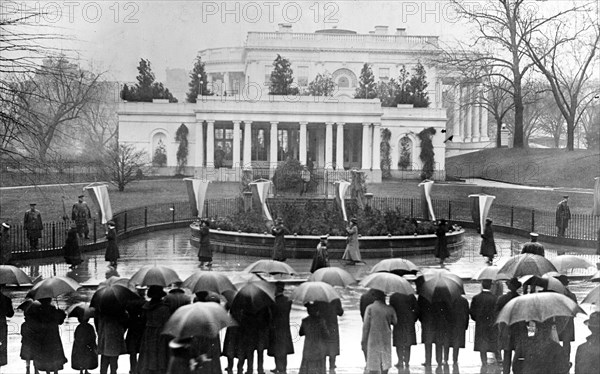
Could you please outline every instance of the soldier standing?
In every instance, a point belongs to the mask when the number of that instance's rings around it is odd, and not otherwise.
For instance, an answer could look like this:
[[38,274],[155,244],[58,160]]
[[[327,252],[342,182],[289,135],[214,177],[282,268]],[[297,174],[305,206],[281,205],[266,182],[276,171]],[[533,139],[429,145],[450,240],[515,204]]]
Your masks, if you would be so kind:
[[75,221],[76,226],[78,235],[81,241],[85,236],[85,239],[89,239],[89,234],[88,219],[91,219],[91,213],[88,205],[84,200],[84,194],[78,196],[78,202],[73,205],[72,210],[72,220]]
[[29,240],[31,249],[36,250],[38,249],[38,244],[43,228],[41,213],[35,208],[36,204],[31,202],[30,207],[31,209],[25,212],[24,219],[24,228],[27,233],[27,237]]
[[568,226],[569,221],[571,217],[570,209],[568,205],[568,197],[566,194],[558,205],[556,211],[556,225],[558,229],[558,237],[565,237],[565,232]]

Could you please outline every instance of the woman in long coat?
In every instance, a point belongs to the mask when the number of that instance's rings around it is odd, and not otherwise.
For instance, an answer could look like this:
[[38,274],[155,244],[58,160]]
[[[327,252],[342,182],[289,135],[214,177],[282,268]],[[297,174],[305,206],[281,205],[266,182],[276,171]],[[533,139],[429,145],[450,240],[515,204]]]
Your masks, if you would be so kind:
[[284,235],[288,233],[287,228],[283,224],[283,219],[277,217],[276,224],[272,229],[271,232],[274,237],[275,235],[272,257],[273,260],[280,261],[286,261],[286,254],[285,239]]
[[367,307],[363,324],[361,345],[363,350],[367,352],[366,372],[375,373],[384,373],[392,367],[391,352],[391,342],[392,334],[391,325],[397,324],[397,319],[396,314],[393,308],[385,304],[385,294],[381,293],[380,298]]
[[107,368],[111,367],[111,373],[116,373],[118,366],[118,357],[122,354],[127,353],[125,341],[125,327],[127,323],[127,316],[124,311],[122,315],[110,315],[97,313],[95,319],[98,335],[98,353],[101,357],[100,368],[100,373],[107,373]]
[[341,302],[338,298],[329,303],[321,302],[314,303],[318,306],[320,316],[325,320],[328,332],[329,332],[329,338],[327,339],[326,354],[329,358],[329,368],[331,372],[336,368],[336,358],[340,353],[340,344],[339,331],[338,316],[342,316],[344,312]]
[[327,339],[329,339],[329,332],[325,320],[320,316],[318,307],[314,304],[306,304],[308,316],[302,320],[299,332],[299,336],[305,336],[303,351],[299,374],[326,374],[325,364]]
[[71,265],[71,267],[75,267],[83,262],[81,253],[76,225],[73,224],[67,233],[67,237],[65,243],[63,247],[64,253],[64,257],[67,264]]
[[481,255],[488,258],[488,264],[492,264],[493,258],[497,253],[494,238],[492,227],[492,219],[486,219],[486,222],[483,235],[481,235],[482,239],[480,251]]
[[210,222],[206,219],[202,219],[200,223],[199,233],[200,237],[198,254],[198,258],[200,262],[200,266],[204,266],[206,262],[206,266],[212,266],[212,249],[210,239]]
[[8,332],[6,318],[11,318],[14,314],[14,310],[12,306],[12,302],[10,298],[2,293],[0,287],[0,366],[4,366],[7,365],[7,342]]
[[97,369],[98,365],[97,337],[93,326],[89,322],[89,318],[82,312],[78,317],[79,324],[75,330],[72,350],[71,355],[71,367],[76,370],[78,370],[82,373],[89,374],[89,370]]
[[141,345],[138,366],[138,372],[148,374],[161,374],[166,371],[168,363],[168,344],[169,338],[161,333],[165,324],[170,317],[169,306],[163,302],[163,298],[166,294],[161,286],[150,286],[148,293],[149,301],[145,303],[143,308],[145,312],[146,320],[146,325]]
[[276,369],[275,370],[281,373],[287,372],[287,355],[295,353],[290,329],[290,314],[292,306],[292,302],[288,297],[284,295],[284,283],[278,281],[276,292],[275,304],[271,306],[271,320],[269,342],[269,347],[266,354],[274,357]]
[[347,245],[344,253],[342,259],[347,261],[350,264],[354,264],[362,262],[359,246],[358,233],[357,220],[356,218],[352,218],[349,225],[346,229],[347,237]]
[[397,318],[397,324],[394,325],[393,334],[393,346],[395,346],[398,358],[398,367],[401,368],[403,364],[408,368],[411,354],[411,346],[417,344],[416,338],[415,323],[418,318],[418,306],[416,296],[397,293],[395,293],[390,296],[389,304],[395,310]]
[[447,241],[446,234],[448,230],[445,219],[441,219],[436,230],[435,234],[437,237],[437,241],[435,246],[434,253],[435,257],[440,259],[440,265],[444,265],[445,259],[450,256],[449,251],[447,247]]
[[59,325],[63,324],[66,317],[65,312],[51,305],[51,298],[39,299],[40,304],[33,303],[27,310],[31,317],[32,327],[34,338],[33,353],[34,351],[34,364],[36,369],[43,372],[57,372],[62,369],[67,360],[65,356],[59,329]]
[[322,236],[314,254],[313,259],[310,270],[311,273],[313,273],[320,268],[329,267],[329,261],[327,247],[327,236]]
[[107,240],[107,246],[105,256],[105,261],[110,262],[110,265],[116,266],[117,261],[120,257],[120,255],[117,244],[117,237],[116,226],[113,220],[107,223],[107,228],[108,230],[106,234]]

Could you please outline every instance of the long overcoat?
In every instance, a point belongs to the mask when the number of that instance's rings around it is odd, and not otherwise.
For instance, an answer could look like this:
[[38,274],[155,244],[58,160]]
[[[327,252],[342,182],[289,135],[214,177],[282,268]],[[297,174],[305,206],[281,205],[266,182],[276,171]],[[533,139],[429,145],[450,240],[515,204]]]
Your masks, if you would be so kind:
[[74,341],[71,356],[71,367],[76,370],[90,370],[98,368],[98,355],[96,338],[96,334],[92,325],[87,322],[79,324],[75,330],[74,335]]
[[34,365],[40,372],[47,371],[51,372],[63,369],[64,364],[68,361],[64,353],[63,346],[59,330],[59,325],[63,324],[66,317],[65,312],[56,308],[49,304],[42,304],[38,306],[33,305],[28,309],[35,308],[30,314],[31,318],[27,323],[31,322],[34,338],[32,349],[34,353]]
[[340,354],[340,344],[339,331],[338,316],[342,316],[344,312],[341,302],[338,298],[329,303],[323,302],[317,302],[320,316],[325,320],[328,332],[329,332],[329,337],[327,341],[326,355],[332,357],[336,356]]
[[497,327],[494,325],[496,317],[496,307],[497,297],[487,290],[484,290],[473,297],[470,308],[470,317],[476,322],[475,331],[474,350],[481,352],[496,352],[497,348]]
[[559,229],[561,228],[565,228],[565,230],[568,226],[569,221],[571,218],[571,214],[569,206],[565,203],[562,202],[558,204],[556,211],[556,225]]
[[325,362],[327,341],[329,336],[325,320],[319,316],[310,315],[303,319],[299,331],[299,335],[305,337],[299,374],[325,374]]
[[12,256],[12,247],[10,237],[10,232],[7,230],[3,230],[0,233],[0,264],[8,264]]
[[212,261],[212,250],[210,238],[210,231],[209,227],[205,225],[201,225],[199,231],[200,239],[199,244],[198,257],[199,261],[208,262]]
[[0,293],[0,358],[0,366],[3,366],[7,364],[7,352],[8,332],[8,328],[6,319],[14,316],[14,310],[12,306],[12,302],[10,298]]
[[311,265],[310,272],[313,273],[320,268],[329,267],[329,262],[328,253],[326,245],[319,243],[317,246]]
[[582,343],[577,349],[575,359],[575,374],[584,374],[598,372],[600,367],[600,335],[596,334],[593,334],[587,337],[586,342]]
[[66,263],[72,265],[78,265],[83,262],[77,234],[77,230],[78,229],[74,228],[69,229],[65,243],[64,247],[63,245],[64,256]]
[[287,228],[280,223],[272,228],[271,232],[274,237],[274,245],[272,253],[272,259],[279,261],[286,261],[286,252],[285,239],[284,235],[288,233]]
[[98,334],[98,354],[103,356],[116,357],[127,352],[125,340],[125,327],[127,323],[127,319],[125,313],[122,317],[111,316],[103,314],[97,314],[95,318]]
[[107,246],[105,254],[105,261],[114,262],[121,257],[118,249],[116,228],[112,228],[114,229],[109,229],[106,235],[107,241]]
[[42,237],[41,233],[43,229],[42,219],[41,214],[38,210],[34,209],[33,211],[31,210],[26,211],[24,217],[24,228],[27,232],[27,237],[30,239],[38,239]]
[[141,373],[148,373],[152,371],[165,372],[168,364],[168,342],[170,338],[166,335],[161,334],[163,328],[170,316],[169,307],[161,299],[152,299],[144,304],[144,308],[146,319],[146,325],[142,339],[139,358],[138,368]]
[[292,306],[292,302],[286,295],[281,294],[276,296],[275,303],[271,308],[271,322],[269,332],[269,345],[267,353],[269,356],[278,357],[282,357],[294,353],[293,343],[290,328],[290,314]]
[[139,353],[142,339],[146,323],[146,318],[143,307],[147,301],[141,297],[129,301],[126,305],[126,309],[128,313],[127,331],[126,340],[127,353],[131,354],[135,354]]
[[[519,335],[520,331],[523,327],[521,323],[518,323],[510,326],[500,325],[498,335],[498,350],[514,350],[519,339]],[[508,302],[514,298],[521,296],[515,291],[510,291],[505,294],[501,296],[497,300],[495,310],[496,316]]]
[[394,325],[393,334],[393,346],[398,347],[416,345],[416,337],[415,322],[417,321],[419,312],[417,300],[414,295],[408,295],[400,293],[395,293],[390,296],[389,305],[395,310],[397,319],[397,324]]
[[437,258],[444,259],[450,256],[449,251],[447,247],[447,239],[446,235],[447,231],[447,228],[445,224],[440,224],[436,230],[435,234],[437,237],[437,239],[434,251],[434,256]]
[[381,301],[377,300],[367,308],[363,324],[362,337],[361,343],[363,350],[367,352],[367,360],[366,367],[367,371],[374,371],[387,370],[392,367],[391,354],[391,341],[392,333],[391,326],[397,323],[396,313],[393,308]]
[[78,202],[73,205],[72,210],[72,215],[71,219],[75,222],[78,232],[85,233],[89,230],[88,225],[88,219],[91,219],[91,212],[89,207],[86,202]]
[[456,348],[465,348],[465,339],[466,331],[469,325],[469,304],[467,299],[461,296],[455,300],[452,306],[452,323],[450,335],[450,346]]
[[448,306],[444,303],[438,302],[432,303],[420,295],[417,300],[419,309],[419,319],[421,323],[422,334],[421,335],[421,341],[426,344],[430,344],[434,343],[443,345],[447,345],[450,343],[451,329],[452,324],[451,321],[452,315]]
[[484,232],[482,236],[482,240],[481,244],[480,253],[483,256],[488,257],[492,257],[497,254],[496,248],[495,244],[493,231],[491,225],[485,225]]
[[[563,330],[558,333],[559,341],[566,342],[570,342],[575,341],[575,332],[574,321],[573,317],[569,317]],[[565,296],[569,297],[572,300],[577,304],[577,298],[575,294],[567,288],[565,286]]]
[[344,260],[346,260],[358,262],[362,261],[359,247],[358,230],[358,226],[352,224],[346,228],[347,238],[347,243],[345,251],[342,258]]

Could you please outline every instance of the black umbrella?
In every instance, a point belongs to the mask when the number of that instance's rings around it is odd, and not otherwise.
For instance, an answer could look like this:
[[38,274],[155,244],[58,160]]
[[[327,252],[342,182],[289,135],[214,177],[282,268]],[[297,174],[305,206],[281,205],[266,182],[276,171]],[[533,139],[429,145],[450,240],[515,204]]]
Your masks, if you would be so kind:
[[90,306],[100,313],[112,315],[120,315],[125,311],[125,307],[128,301],[139,298],[139,296],[128,288],[119,284],[112,284],[98,289],[94,294],[90,302]]
[[235,316],[239,316],[243,312],[255,313],[266,307],[274,304],[276,287],[274,284],[265,282],[254,282],[249,284],[248,284],[240,289],[235,296],[232,302],[230,312]]

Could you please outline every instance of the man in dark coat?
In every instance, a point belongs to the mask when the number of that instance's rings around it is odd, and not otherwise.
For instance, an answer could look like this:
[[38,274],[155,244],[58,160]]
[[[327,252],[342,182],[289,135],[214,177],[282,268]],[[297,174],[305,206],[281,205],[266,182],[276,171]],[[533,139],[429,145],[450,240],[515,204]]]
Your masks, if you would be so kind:
[[286,261],[286,254],[285,239],[284,235],[289,233],[288,229],[283,225],[283,218],[277,218],[276,225],[272,228],[271,232],[274,237],[275,235],[274,245],[272,255],[272,259],[278,261]]
[[82,239],[85,237],[85,239],[89,239],[89,234],[88,219],[91,219],[91,212],[89,207],[84,200],[84,194],[78,196],[78,202],[73,205],[72,210],[72,220],[75,221],[76,226],[79,237]]
[[411,346],[416,344],[416,338],[415,323],[418,318],[419,312],[416,296],[412,295],[408,295],[400,293],[395,293],[390,296],[389,305],[394,308],[397,318],[397,324],[394,325],[393,334],[393,346],[395,346],[398,359],[396,367],[401,368],[404,366],[409,367],[411,351]]
[[[509,326],[501,325],[498,337],[498,349],[503,351],[504,355],[503,366],[503,374],[510,374],[512,359],[512,350],[513,352],[525,328],[522,322]],[[511,278],[507,283],[507,287],[509,288],[509,292],[499,297],[496,302],[495,311],[497,315],[508,302],[514,298],[520,296],[518,290],[522,284],[515,278]]]
[[599,373],[600,367],[600,312],[593,312],[590,316],[590,318],[584,322],[590,330],[592,334],[588,336],[586,342],[582,344],[577,348],[575,362],[575,374]]
[[340,353],[339,327],[338,322],[338,316],[342,316],[344,312],[342,306],[340,299],[336,299],[330,303],[320,302],[316,302],[319,311],[319,315],[325,320],[329,336],[327,340],[327,345],[326,354],[329,358],[329,373],[334,374],[336,366],[336,358]]
[[26,211],[24,217],[24,228],[26,231],[30,243],[30,247],[33,251],[38,249],[38,244],[43,228],[41,213],[35,208],[36,204],[31,202],[30,206],[30,210]]
[[[469,326],[469,305],[468,300],[462,296],[455,300],[452,306],[452,324],[449,347],[453,347],[453,365],[456,367],[458,363],[459,352],[460,348],[465,348],[465,333]],[[448,357],[448,353],[446,353],[446,357]]]
[[133,373],[137,373],[137,360],[140,349],[142,338],[146,324],[146,320],[143,307],[146,302],[145,296],[147,287],[143,286],[136,286],[137,293],[139,298],[129,301],[126,305],[126,310],[129,316],[127,328],[126,343],[127,353],[129,354],[130,366],[130,371]]
[[550,323],[542,323],[530,321],[527,330],[527,334],[517,346],[515,350],[515,358],[513,362],[513,372],[516,374],[568,374],[570,369],[569,359],[565,354],[560,345],[551,338],[551,332],[552,328]]
[[7,223],[3,222],[0,228],[0,264],[5,265],[9,264],[11,259],[12,251],[11,243],[10,238],[10,230],[9,232],[11,226]]
[[488,264],[492,264],[494,256],[497,254],[494,238],[492,227],[492,220],[488,218],[485,225],[483,235],[481,235],[482,239],[480,251],[481,255],[488,258]]
[[329,261],[327,247],[327,236],[321,236],[319,244],[317,246],[313,259],[310,270],[311,273],[313,273],[320,268],[329,267]]
[[294,353],[294,349],[290,329],[290,315],[292,302],[288,297],[284,295],[284,282],[277,282],[276,287],[276,292],[275,303],[271,308],[271,318],[269,346],[267,352],[268,356],[273,356],[275,361],[275,368],[272,372],[278,374],[286,373],[287,367],[287,355]]
[[531,234],[530,232],[530,237],[531,241],[527,243],[524,244],[521,250],[521,254],[531,253],[532,254],[536,254],[541,256],[545,256],[545,250],[543,245],[536,240],[538,240],[539,234],[532,232]]
[[443,268],[445,259],[450,256],[449,251],[447,247],[447,242],[446,233],[448,232],[448,228],[445,220],[441,219],[437,227],[435,234],[437,237],[437,241],[435,246],[434,253],[435,257],[440,259],[440,264]]
[[210,238],[210,221],[207,219],[201,219],[199,231],[200,237],[198,254],[198,258],[200,262],[200,268],[206,264],[207,268],[212,266],[212,250]]
[[571,217],[570,209],[568,205],[568,197],[566,194],[558,205],[556,211],[556,226],[558,229],[558,237],[565,237],[565,232],[568,226],[569,221]]
[[476,322],[475,335],[474,350],[480,352],[482,366],[487,366],[487,352],[493,352],[496,358],[496,362],[501,362],[501,355],[498,350],[497,341],[497,327],[494,325],[496,317],[495,309],[497,300],[497,297],[492,294],[490,290],[492,284],[491,280],[486,279],[482,281],[482,291],[473,297],[470,308],[470,316]]

